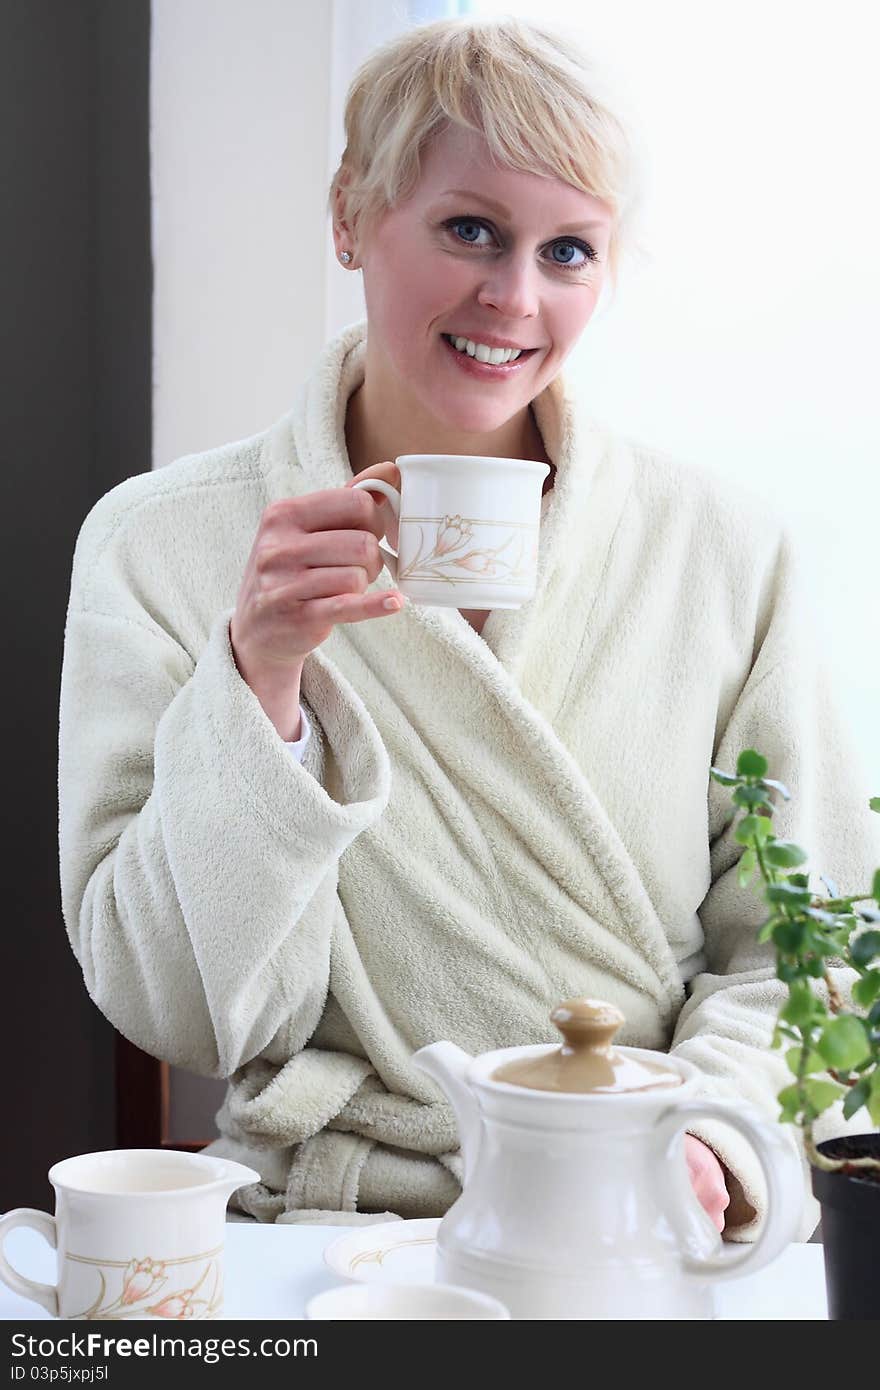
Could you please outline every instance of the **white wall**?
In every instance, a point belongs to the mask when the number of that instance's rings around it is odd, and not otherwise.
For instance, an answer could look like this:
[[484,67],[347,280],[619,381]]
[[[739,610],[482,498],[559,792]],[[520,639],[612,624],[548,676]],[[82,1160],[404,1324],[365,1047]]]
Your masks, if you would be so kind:
[[288,0],[152,0],[151,143],[154,268],[154,465],[261,431],[287,410],[324,337],[326,236],[323,202],[326,195],[333,4]]
[[571,27],[600,64],[622,114],[634,126],[648,183],[640,230],[647,255],[624,266],[617,300],[599,311],[568,363],[598,416],[626,434],[733,476],[795,517],[799,536],[813,553],[817,636],[839,664],[838,690],[873,790],[880,794],[880,642],[878,635],[880,484],[880,416],[876,410],[880,279],[880,186],[876,177],[880,90],[876,77],[880,8],[866,0],[843,0],[831,10],[813,0],[742,0],[734,7],[697,0],[581,0],[576,8],[567,0],[471,0],[475,14],[512,13]]

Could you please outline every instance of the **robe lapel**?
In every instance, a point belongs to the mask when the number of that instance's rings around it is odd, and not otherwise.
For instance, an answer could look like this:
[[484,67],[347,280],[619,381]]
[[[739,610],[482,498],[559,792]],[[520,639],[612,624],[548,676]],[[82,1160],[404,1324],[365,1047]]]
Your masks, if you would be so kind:
[[[662,925],[631,858],[587,779],[582,761],[555,734],[553,720],[577,671],[607,556],[632,480],[631,458],[570,396],[560,376],[533,403],[536,421],[557,475],[542,518],[536,597],[522,609],[493,611],[480,637],[455,610],[411,605],[391,621],[338,626],[322,650],[362,695],[381,732],[404,720],[407,730],[468,792],[483,819],[534,860],[571,903],[567,930],[581,934],[583,953],[653,996],[665,1011],[681,1004],[681,980]],[[343,485],[352,477],[345,444],[346,401],[363,379],[365,324],[348,328],[327,350],[325,370],[314,375],[291,414],[273,434],[273,496]],[[291,487],[290,436],[303,477]],[[376,584],[391,588],[391,574],[384,569]]]

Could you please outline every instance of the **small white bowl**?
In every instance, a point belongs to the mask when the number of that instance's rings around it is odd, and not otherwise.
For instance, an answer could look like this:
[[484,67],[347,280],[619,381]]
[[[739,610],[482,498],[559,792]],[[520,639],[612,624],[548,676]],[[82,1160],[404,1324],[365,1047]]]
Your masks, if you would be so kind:
[[490,1296],[473,1290],[451,1285],[395,1285],[357,1284],[337,1287],[315,1296],[306,1304],[305,1315],[308,1320],[391,1320],[510,1319],[510,1313],[502,1303]]

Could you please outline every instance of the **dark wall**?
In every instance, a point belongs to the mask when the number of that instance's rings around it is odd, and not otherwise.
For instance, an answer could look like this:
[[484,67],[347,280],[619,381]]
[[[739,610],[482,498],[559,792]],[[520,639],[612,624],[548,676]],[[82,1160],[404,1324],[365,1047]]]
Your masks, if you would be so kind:
[[124,477],[149,469],[151,460],[151,295],[149,148],[149,0],[3,0],[0,4],[0,151],[4,213],[0,221],[3,320],[1,378],[3,391],[2,544],[2,743],[5,772],[2,819],[4,1137],[0,1149],[0,1210],[19,1204],[55,1208],[45,1171],[61,1156],[114,1146],[113,1031],[89,1000],[61,917],[57,854],[57,734],[61,655],[73,549],[79,526],[95,500]]

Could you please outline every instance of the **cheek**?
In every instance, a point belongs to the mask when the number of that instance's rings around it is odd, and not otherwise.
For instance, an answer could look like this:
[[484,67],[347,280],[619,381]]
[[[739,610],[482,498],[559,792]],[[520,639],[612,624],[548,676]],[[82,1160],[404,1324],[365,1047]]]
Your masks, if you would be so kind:
[[593,315],[597,306],[601,291],[601,282],[587,286],[571,288],[552,303],[544,303],[543,324],[549,340],[553,346],[553,355],[558,365],[559,354],[566,356],[576,344]]
[[442,315],[467,292],[468,278],[450,258],[417,251],[410,242],[388,247],[380,260],[375,260],[364,276],[364,291],[369,313],[375,322],[384,322],[395,335],[424,332],[424,319]]

